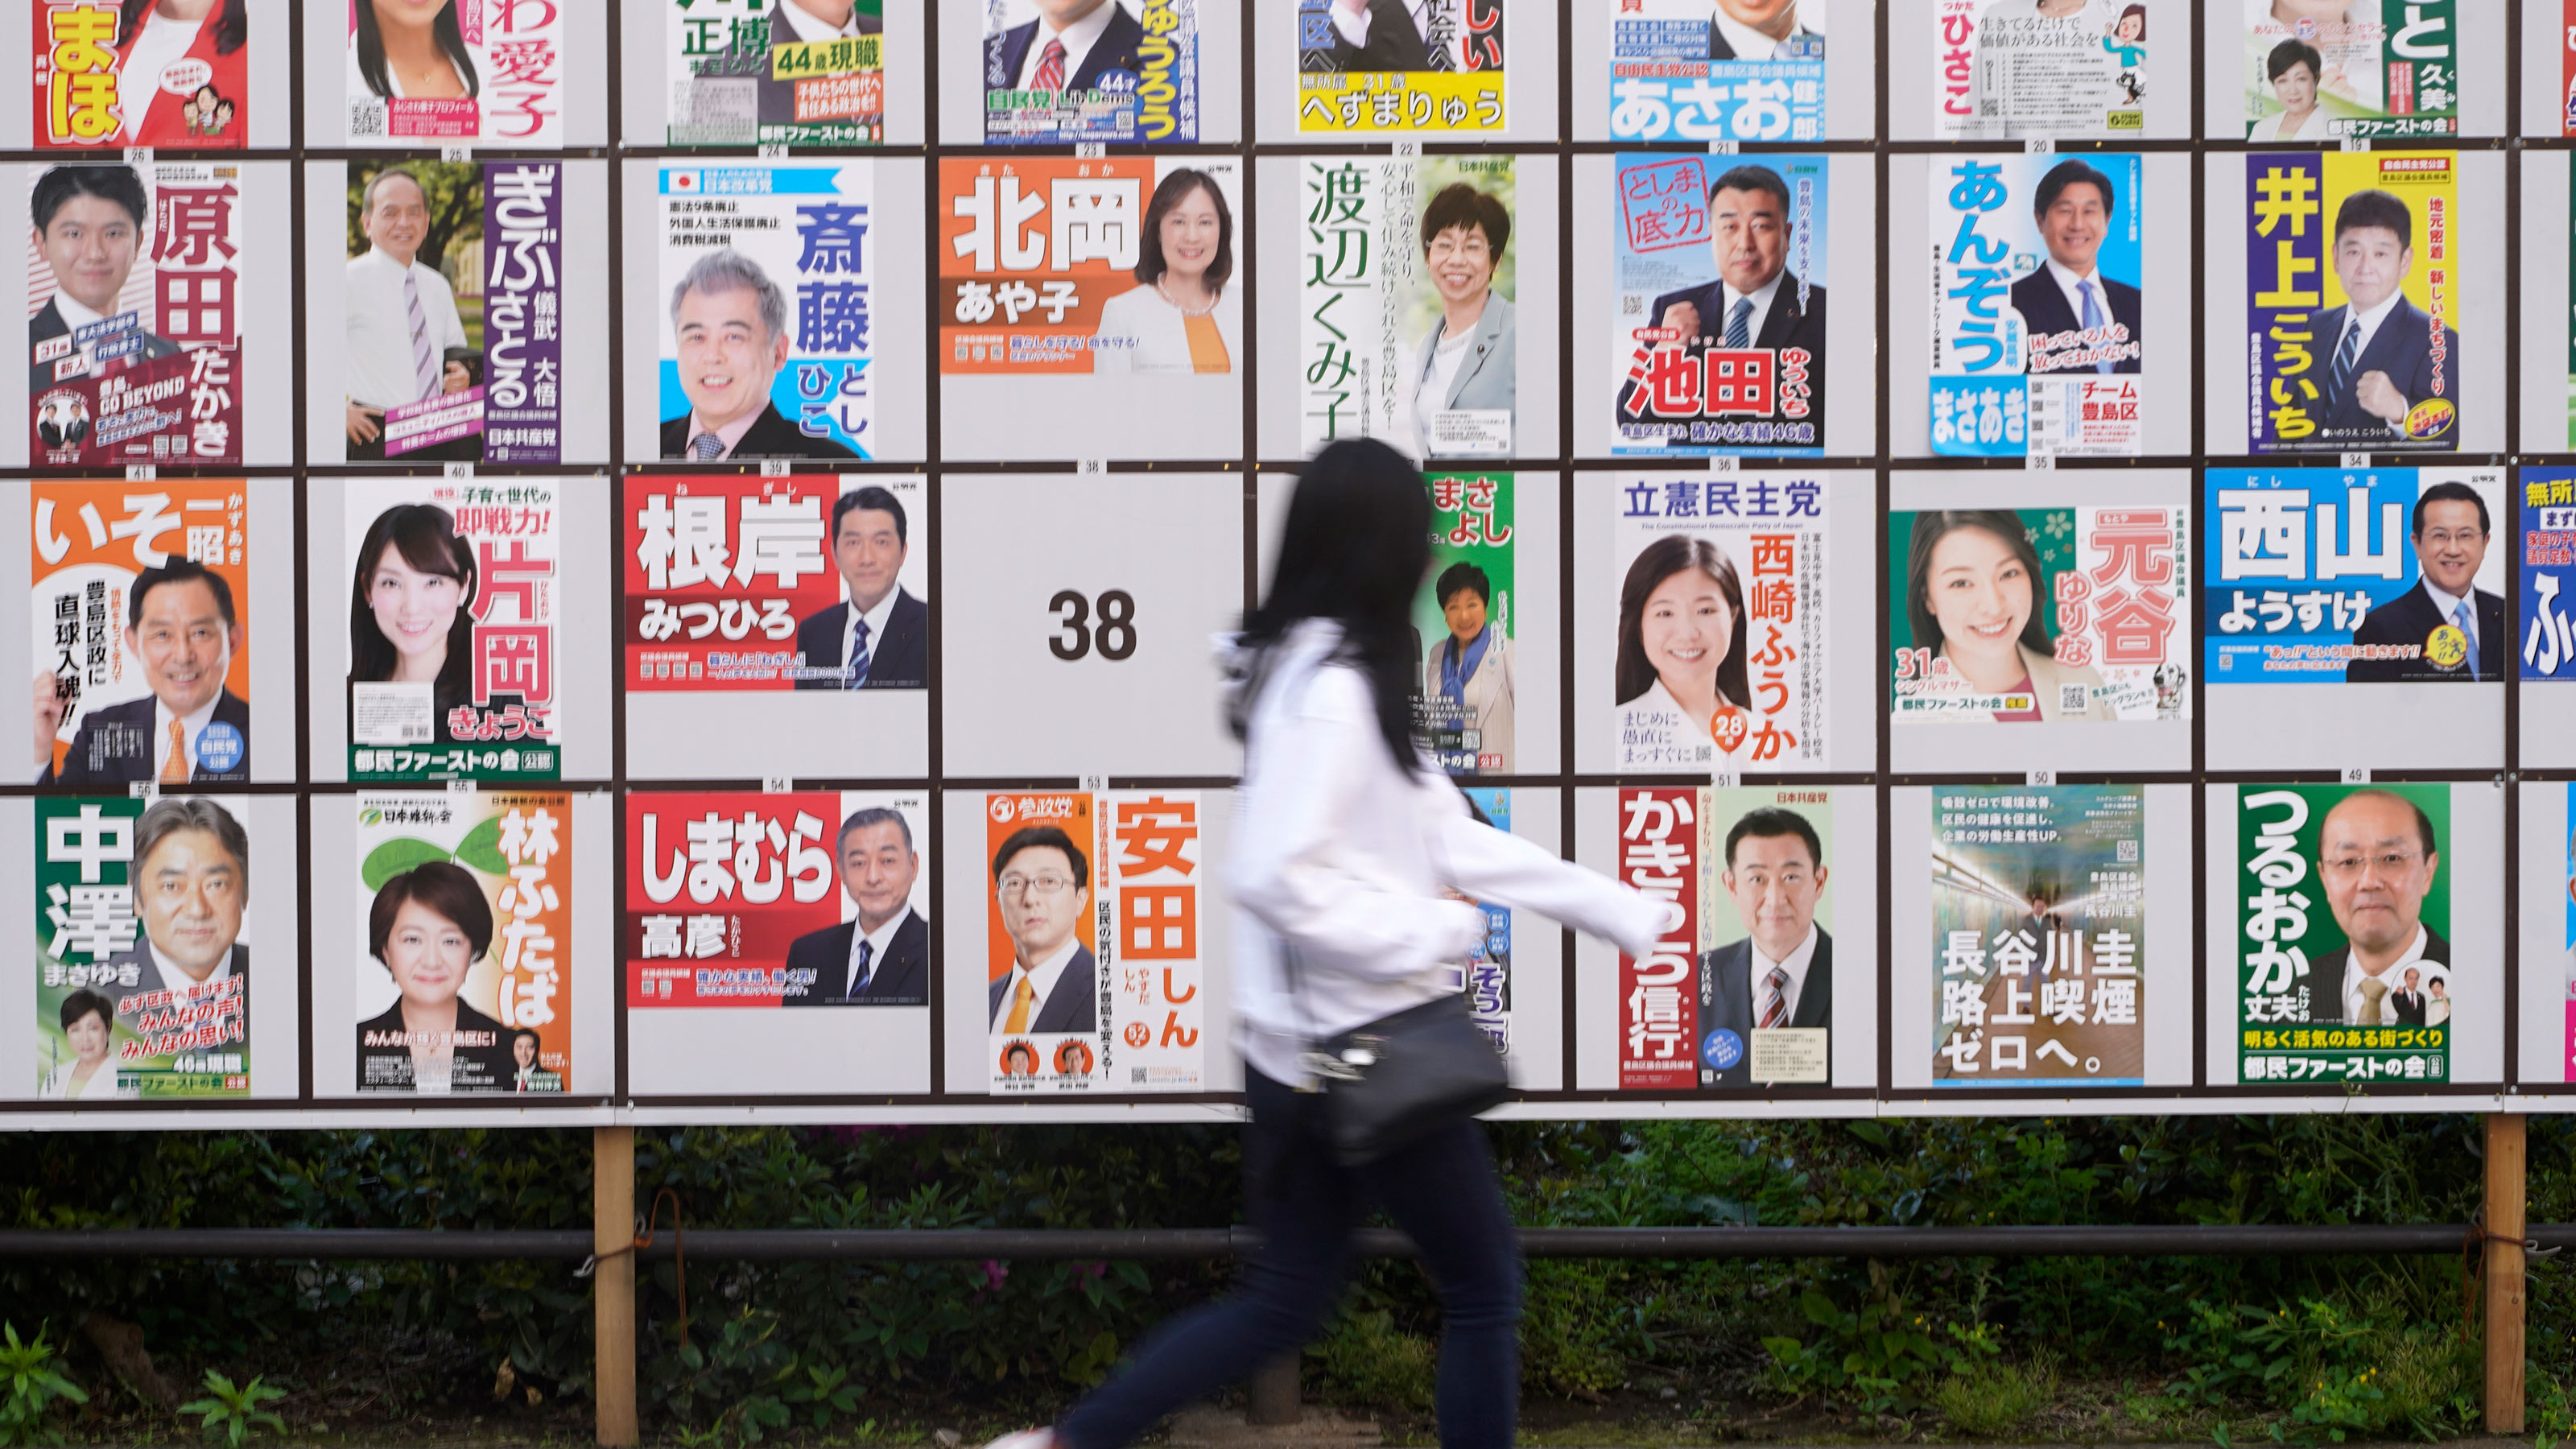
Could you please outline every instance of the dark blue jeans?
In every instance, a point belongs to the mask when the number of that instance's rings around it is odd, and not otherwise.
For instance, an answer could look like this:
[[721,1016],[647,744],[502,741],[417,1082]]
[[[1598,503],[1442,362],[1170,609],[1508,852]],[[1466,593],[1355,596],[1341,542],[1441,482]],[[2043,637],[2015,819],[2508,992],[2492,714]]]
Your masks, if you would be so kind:
[[1176,1317],[1145,1336],[1120,1374],[1072,1407],[1055,1428],[1061,1449],[1120,1449],[1167,1414],[1248,1377],[1258,1364],[1312,1339],[1336,1301],[1352,1267],[1351,1235],[1373,1205],[1382,1206],[1421,1249],[1445,1310],[1436,1404],[1442,1449],[1508,1449],[1514,1440],[1518,1385],[1517,1326],[1521,1307],[1519,1250],[1480,1123],[1461,1121],[1380,1161],[1352,1170],[1336,1164],[1324,1135],[1321,1096],[1304,1094],[1246,1069],[1246,1095],[1252,1114],[1244,1165],[1249,1216],[1268,1238],[1236,1295]]

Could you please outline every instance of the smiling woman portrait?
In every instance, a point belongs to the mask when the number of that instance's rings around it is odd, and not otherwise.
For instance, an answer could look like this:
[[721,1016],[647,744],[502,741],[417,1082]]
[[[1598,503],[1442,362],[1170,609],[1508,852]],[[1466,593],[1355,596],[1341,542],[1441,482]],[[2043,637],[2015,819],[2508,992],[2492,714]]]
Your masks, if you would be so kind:
[[455,532],[453,516],[436,504],[398,504],[376,517],[357,553],[350,617],[350,680],[354,720],[357,686],[368,684],[430,684],[434,719],[443,722],[449,709],[470,697],[472,618],[469,610],[478,586],[473,548]]
[[[2031,708],[1995,711],[1992,718],[2004,722],[2044,722],[2064,718],[2109,720],[2118,718],[2094,667],[2059,663],[2045,617],[2046,578],[2021,518],[2006,510],[1925,511],[1915,516],[1909,547],[1905,605],[1915,644],[1946,663],[1960,690],[1981,695],[2032,694]],[[2089,703],[2079,709],[2065,710],[2063,690],[2080,685]]]
[[1744,708],[1750,697],[1746,665],[1745,601],[1739,574],[1732,560],[1707,539],[1673,535],[1650,542],[1631,563],[1621,589],[1615,672],[1620,738],[1655,727],[1654,722],[1678,712],[1689,724],[1688,742],[1715,738],[1713,722],[1721,708]]
[[1091,346],[1094,373],[1164,372],[1231,373],[1233,348],[1219,307],[1233,267],[1231,211],[1216,180],[1203,171],[1181,167],[1162,177],[1148,204],[1134,275],[1139,285],[1105,302]]
[[376,892],[369,919],[369,950],[390,976],[399,995],[391,1008],[358,1026],[359,1090],[433,1093],[507,1089],[517,1068],[501,1024],[464,1001],[460,994],[474,964],[489,950],[494,932],[492,911],[472,873],[448,861],[428,861],[392,877]]

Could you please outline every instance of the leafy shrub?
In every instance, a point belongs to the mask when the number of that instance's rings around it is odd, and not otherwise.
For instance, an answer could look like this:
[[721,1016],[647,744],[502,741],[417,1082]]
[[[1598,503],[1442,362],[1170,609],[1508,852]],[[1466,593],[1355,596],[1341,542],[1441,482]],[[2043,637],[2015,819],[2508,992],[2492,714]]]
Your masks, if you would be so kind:
[[58,1351],[49,1341],[41,1323],[32,1338],[22,1342],[14,1323],[0,1324],[0,1335],[5,1335],[5,1346],[0,1346],[0,1380],[5,1380],[6,1396],[0,1399],[0,1445],[60,1444],[63,1437],[44,1423],[57,1403],[85,1403],[89,1396],[65,1375]]
[[2054,1400],[2059,1384],[2054,1360],[2044,1353],[2019,1366],[1994,1359],[1971,1359],[1933,1386],[1930,1403],[1953,1428],[1970,1437],[1990,1438],[2008,1434]]
[[1346,1314],[1325,1337],[1307,1349],[1308,1356],[1317,1360],[1328,1383],[1349,1401],[1419,1413],[1432,1408],[1436,1380],[1437,1350],[1429,1339],[1397,1330],[1390,1313],[1381,1311]]

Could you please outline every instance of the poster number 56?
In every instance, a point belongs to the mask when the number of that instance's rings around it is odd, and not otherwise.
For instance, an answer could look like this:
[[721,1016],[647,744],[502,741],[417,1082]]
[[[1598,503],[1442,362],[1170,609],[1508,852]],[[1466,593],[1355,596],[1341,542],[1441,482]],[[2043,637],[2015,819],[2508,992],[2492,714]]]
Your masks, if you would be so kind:
[[1135,600],[1124,590],[1109,589],[1097,595],[1097,624],[1093,623],[1094,603],[1078,590],[1059,590],[1048,606],[1057,613],[1058,635],[1048,640],[1051,651],[1061,660],[1078,661],[1095,651],[1108,662],[1124,661],[1132,655],[1137,644],[1134,624]]

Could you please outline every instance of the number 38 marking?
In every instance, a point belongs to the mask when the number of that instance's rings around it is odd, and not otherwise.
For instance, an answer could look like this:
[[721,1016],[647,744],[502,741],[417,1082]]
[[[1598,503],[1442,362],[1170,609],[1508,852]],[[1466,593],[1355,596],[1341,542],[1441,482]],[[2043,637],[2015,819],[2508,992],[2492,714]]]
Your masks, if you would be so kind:
[[1124,661],[1133,654],[1137,642],[1134,624],[1135,601],[1125,590],[1107,590],[1097,596],[1098,627],[1091,625],[1092,603],[1082,593],[1069,589],[1058,592],[1050,601],[1049,609],[1059,611],[1058,626],[1063,633],[1049,640],[1049,647],[1057,658],[1072,662],[1087,657],[1095,647],[1102,658],[1112,662]]

